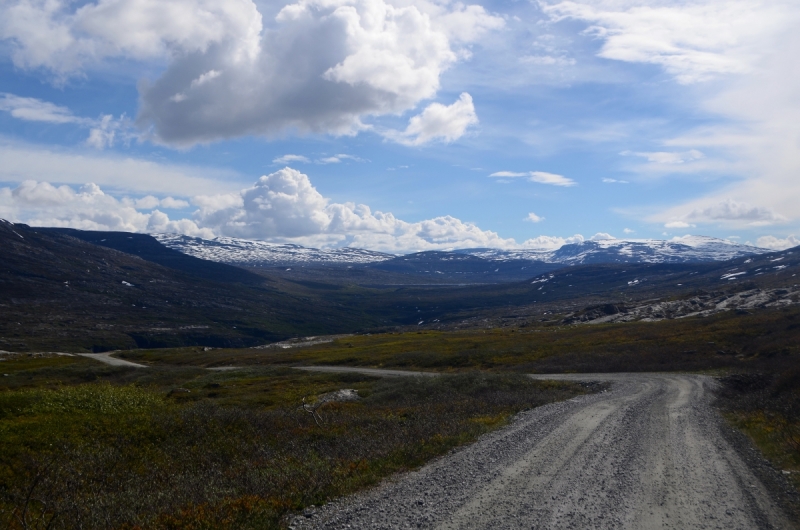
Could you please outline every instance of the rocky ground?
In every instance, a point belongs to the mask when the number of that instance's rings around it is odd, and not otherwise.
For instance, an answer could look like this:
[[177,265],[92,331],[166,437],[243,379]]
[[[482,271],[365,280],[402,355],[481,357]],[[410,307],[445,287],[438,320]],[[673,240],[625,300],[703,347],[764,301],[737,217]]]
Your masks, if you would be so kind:
[[628,306],[624,304],[607,304],[589,307],[581,311],[572,313],[564,319],[564,323],[587,323],[592,324],[637,321],[654,321],[695,316],[706,316],[721,312],[734,310],[751,312],[757,309],[772,307],[782,307],[800,303],[800,287],[772,289],[752,289],[733,294],[717,292],[708,293],[681,300],[647,301],[634,306]]

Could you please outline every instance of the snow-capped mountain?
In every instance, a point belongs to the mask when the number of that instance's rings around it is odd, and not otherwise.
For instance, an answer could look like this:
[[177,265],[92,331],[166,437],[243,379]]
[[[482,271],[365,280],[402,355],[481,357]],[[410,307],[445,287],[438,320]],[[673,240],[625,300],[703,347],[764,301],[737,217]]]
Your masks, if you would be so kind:
[[354,248],[344,248],[324,250],[289,244],[278,244],[226,237],[219,237],[211,240],[174,234],[152,234],[158,241],[167,247],[201,259],[243,266],[271,266],[301,264],[363,264],[379,262],[395,258],[390,254]]
[[576,264],[607,263],[677,263],[722,261],[749,255],[767,253],[771,250],[751,246],[738,244],[725,240],[703,236],[686,236],[669,240],[639,239],[613,239],[584,241],[580,243],[565,245],[555,250],[524,249],[518,250],[478,249],[468,249],[455,251],[494,260],[515,260],[524,259],[569,265]]
[[[437,261],[446,260],[447,256],[468,255],[494,261],[524,260],[569,265],[599,263],[679,263],[721,261],[749,255],[767,253],[769,250],[704,236],[687,236],[671,240],[623,239],[594,240],[565,245],[558,249],[523,249],[511,250],[489,249],[465,249],[455,250],[451,253],[437,252]],[[297,264],[331,265],[352,264],[366,265],[395,259],[394,255],[349,247],[324,250],[289,244],[278,244],[227,237],[220,237],[210,240],[174,234],[151,234],[163,245],[198,258],[235,265],[252,266],[279,266]]]

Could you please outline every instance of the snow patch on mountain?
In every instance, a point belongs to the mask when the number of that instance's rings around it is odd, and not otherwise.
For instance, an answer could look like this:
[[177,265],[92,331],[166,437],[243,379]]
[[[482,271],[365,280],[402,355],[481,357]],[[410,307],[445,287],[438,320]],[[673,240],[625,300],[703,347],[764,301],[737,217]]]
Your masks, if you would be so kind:
[[158,241],[167,247],[198,258],[240,266],[276,266],[300,264],[362,264],[379,262],[395,258],[390,254],[347,247],[343,248],[324,250],[289,244],[277,244],[261,241],[224,237],[209,239],[172,234],[152,234]]
[[[459,249],[438,257],[439,261],[470,255],[496,261],[524,260],[567,265],[606,263],[680,263],[722,261],[750,255],[769,253],[769,249],[738,244],[725,240],[703,236],[686,236],[669,240],[639,239],[608,239],[590,240],[564,245],[557,249],[527,249],[505,250],[485,248]],[[290,244],[279,244],[228,237],[209,239],[171,234],[151,234],[160,242],[170,248],[202,259],[242,266],[276,266],[302,264],[329,265],[362,265],[386,261],[397,257],[390,254],[349,247],[334,249],[319,249]]]
[[639,239],[613,239],[591,240],[565,245],[556,250],[534,249],[507,250],[491,249],[468,249],[455,251],[494,260],[525,259],[543,261],[547,263],[561,263],[567,265],[597,263],[677,263],[723,261],[749,255],[768,253],[770,250],[705,236],[686,236],[669,240]]

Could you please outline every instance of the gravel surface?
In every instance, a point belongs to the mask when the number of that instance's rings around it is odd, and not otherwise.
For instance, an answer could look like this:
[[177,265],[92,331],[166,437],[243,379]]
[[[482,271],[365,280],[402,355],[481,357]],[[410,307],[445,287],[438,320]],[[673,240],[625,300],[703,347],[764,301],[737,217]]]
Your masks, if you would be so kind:
[[741,455],[742,451],[723,431],[727,428],[709,404],[713,379],[700,376],[656,374],[542,376],[547,379],[613,380],[612,390],[545,406],[518,415],[510,426],[480,438],[476,443],[452,452],[416,471],[389,479],[373,490],[304,513],[291,521],[291,528],[359,528],[382,529],[419,528],[455,529],[470,528],[591,529],[620,528],[728,529],[795,528],[759,476]]
[[108,353],[104,353],[90,354],[86,353],[82,354],[74,354],[92,359],[114,366],[118,366],[142,368],[146,368],[147,366],[111,356],[112,351]]
[[367,375],[371,375],[379,377],[435,377],[443,374],[436,372],[412,371],[368,368],[337,366],[319,366],[294,366],[293,368],[306,371],[328,373],[358,373]]

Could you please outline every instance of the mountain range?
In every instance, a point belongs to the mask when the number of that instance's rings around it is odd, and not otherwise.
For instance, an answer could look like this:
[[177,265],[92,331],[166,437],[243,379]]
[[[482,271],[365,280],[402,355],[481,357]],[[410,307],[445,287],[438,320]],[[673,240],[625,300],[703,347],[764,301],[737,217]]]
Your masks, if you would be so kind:
[[[208,239],[170,234],[153,234],[154,238],[167,247],[197,258],[246,267],[268,267],[302,265],[314,266],[343,265],[374,265],[384,263],[377,268],[388,270],[406,269],[414,263],[424,262],[423,268],[449,268],[478,263],[472,257],[495,262],[514,262],[522,267],[527,262],[555,265],[569,265],[607,263],[685,263],[722,261],[750,255],[768,253],[766,249],[705,236],[687,236],[670,240],[638,239],[614,239],[592,240],[564,245],[556,249],[520,249],[508,250],[484,248],[461,249],[450,251],[428,251],[400,256],[356,248],[318,249],[286,244],[278,244],[227,237]],[[507,269],[510,264],[498,265]]]
[[[530,259],[519,251],[431,251],[402,256],[382,255],[381,260],[347,264],[348,250],[325,262],[297,261],[291,266],[236,266],[191,256],[164,245],[151,235],[32,227],[0,221],[0,351],[102,351],[111,349],[191,345],[214,346],[253,346],[300,336],[414,328],[455,329],[470,327],[522,326],[542,321],[572,323],[614,319],[659,319],[732,310],[749,311],[800,304],[797,280],[800,269],[800,249],[772,252],[701,237],[676,244],[672,242],[590,242],[553,252],[547,259],[563,259],[562,264]],[[330,251],[289,247],[295,256],[317,256]],[[373,259],[367,252],[355,251],[359,259]]]

